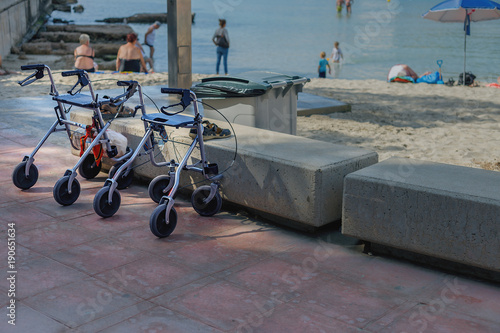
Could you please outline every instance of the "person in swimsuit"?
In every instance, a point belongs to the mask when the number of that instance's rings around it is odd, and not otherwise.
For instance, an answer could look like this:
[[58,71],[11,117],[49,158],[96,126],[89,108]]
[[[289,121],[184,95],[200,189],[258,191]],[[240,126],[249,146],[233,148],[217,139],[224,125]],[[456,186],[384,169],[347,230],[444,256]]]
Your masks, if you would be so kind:
[[148,73],[146,65],[140,49],[136,46],[137,34],[131,33],[126,36],[127,43],[121,46],[120,47],[117,54],[116,65],[116,70],[120,72],[140,72],[142,64],[145,73]]
[[97,66],[94,62],[95,53],[94,49],[89,46],[90,40],[89,35],[85,34],[80,34],[79,40],[81,45],[76,48],[74,52],[75,62],[74,66],[76,69],[80,69],[84,70],[88,72],[95,72],[96,66]]
[[346,0],[346,10],[349,15],[352,11],[352,6],[353,0]]

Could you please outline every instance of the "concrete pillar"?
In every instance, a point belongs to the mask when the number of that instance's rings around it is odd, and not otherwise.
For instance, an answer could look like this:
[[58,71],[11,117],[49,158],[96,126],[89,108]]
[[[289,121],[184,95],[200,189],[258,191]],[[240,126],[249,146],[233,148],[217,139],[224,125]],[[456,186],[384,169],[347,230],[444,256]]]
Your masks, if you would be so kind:
[[191,38],[191,26],[192,22],[191,15],[191,0],[167,0],[168,43],[168,85],[172,88],[190,88],[192,84],[192,61]]

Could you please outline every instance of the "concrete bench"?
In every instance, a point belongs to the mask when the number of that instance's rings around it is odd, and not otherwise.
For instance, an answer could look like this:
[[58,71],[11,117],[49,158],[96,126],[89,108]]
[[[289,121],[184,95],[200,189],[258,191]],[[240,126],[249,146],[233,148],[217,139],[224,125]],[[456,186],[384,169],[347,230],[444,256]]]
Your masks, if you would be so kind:
[[[250,209],[277,222],[300,228],[313,229],[341,219],[343,181],[347,174],[376,163],[379,155],[372,151],[333,144],[266,130],[233,124],[238,139],[238,155],[234,164],[224,175],[221,184],[221,193],[224,200]],[[219,171],[225,170],[233,159],[235,147],[234,137],[225,139],[206,141],[207,156],[211,162],[219,163]],[[144,133],[143,122],[138,118],[117,118],[110,128],[123,134],[128,138],[130,147],[135,148]],[[184,156],[188,144],[192,142],[187,129],[174,129],[166,127],[170,139],[176,141],[174,148],[169,142],[163,152],[163,159],[170,160]],[[149,162],[134,169],[135,175],[147,179],[151,179],[158,175],[169,173],[165,168],[155,168]],[[90,112],[71,110],[71,119],[83,123],[90,123]],[[198,174],[185,172],[181,176],[181,184],[190,184],[201,179]],[[147,161],[146,157],[140,157],[134,162],[137,166]],[[216,122],[226,128],[221,121]]]
[[500,272],[500,173],[492,171],[400,158],[391,158],[380,163],[350,174],[345,178],[343,208],[342,233],[363,240],[378,244],[494,271]]

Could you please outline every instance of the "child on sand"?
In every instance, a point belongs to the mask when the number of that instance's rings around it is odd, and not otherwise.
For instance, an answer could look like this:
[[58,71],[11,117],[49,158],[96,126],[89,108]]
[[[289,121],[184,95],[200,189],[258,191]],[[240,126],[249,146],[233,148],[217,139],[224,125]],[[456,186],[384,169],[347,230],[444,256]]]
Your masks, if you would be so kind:
[[326,68],[328,67],[329,74],[331,74],[331,68],[326,58],[326,54],[325,52],[321,52],[320,56],[321,58],[319,62],[318,71],[320,79],[321,78],[326,78]]

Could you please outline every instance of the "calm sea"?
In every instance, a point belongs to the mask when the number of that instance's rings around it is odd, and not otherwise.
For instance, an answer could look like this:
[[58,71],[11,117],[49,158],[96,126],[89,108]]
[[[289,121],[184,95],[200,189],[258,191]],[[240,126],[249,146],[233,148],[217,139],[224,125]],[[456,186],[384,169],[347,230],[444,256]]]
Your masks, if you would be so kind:
[[[390,66],[400,63],[408,64],[418,73],[438,69],[437,61],[442,59],[442,70],[445,80],[452,76],[457,81],[459,73],[463,71],[464,49],[464,38],[463,23],[443,23],[422,19],[422,15],[440,0],[354,0],[352,15],[336,13],[335,0],[192,0],[192,11],[197,15],[192,30],[193,73],[215,73],[215,47],[210,39],[221,17],[227,19],[227,27],[231,41],[229,56],[229,72],[234,75],[247,70],[264,70],[315,77],[320,52],[325,51],[329,57],[335,40],[339,42],[345,58],[341,65],[334,68],[336,77],[346,79],[385,79]],[[500,74],[500,20],[472,23],[471,34],[467,39],[467,71],[471,71],[482,81],[495,81]],[[53,17],[73,20],[78,24],[88,24],[107,17],[124,17],[139,13],[166,11],[166,0],[78,0],[86,8],[83,14],[54,12]],[[157,32],[157,37],[155,58],[157,71],[167,71],[167,25],[162,25]],[[148,24],[132,24],[132,28],[138,33],[142,41]]]

